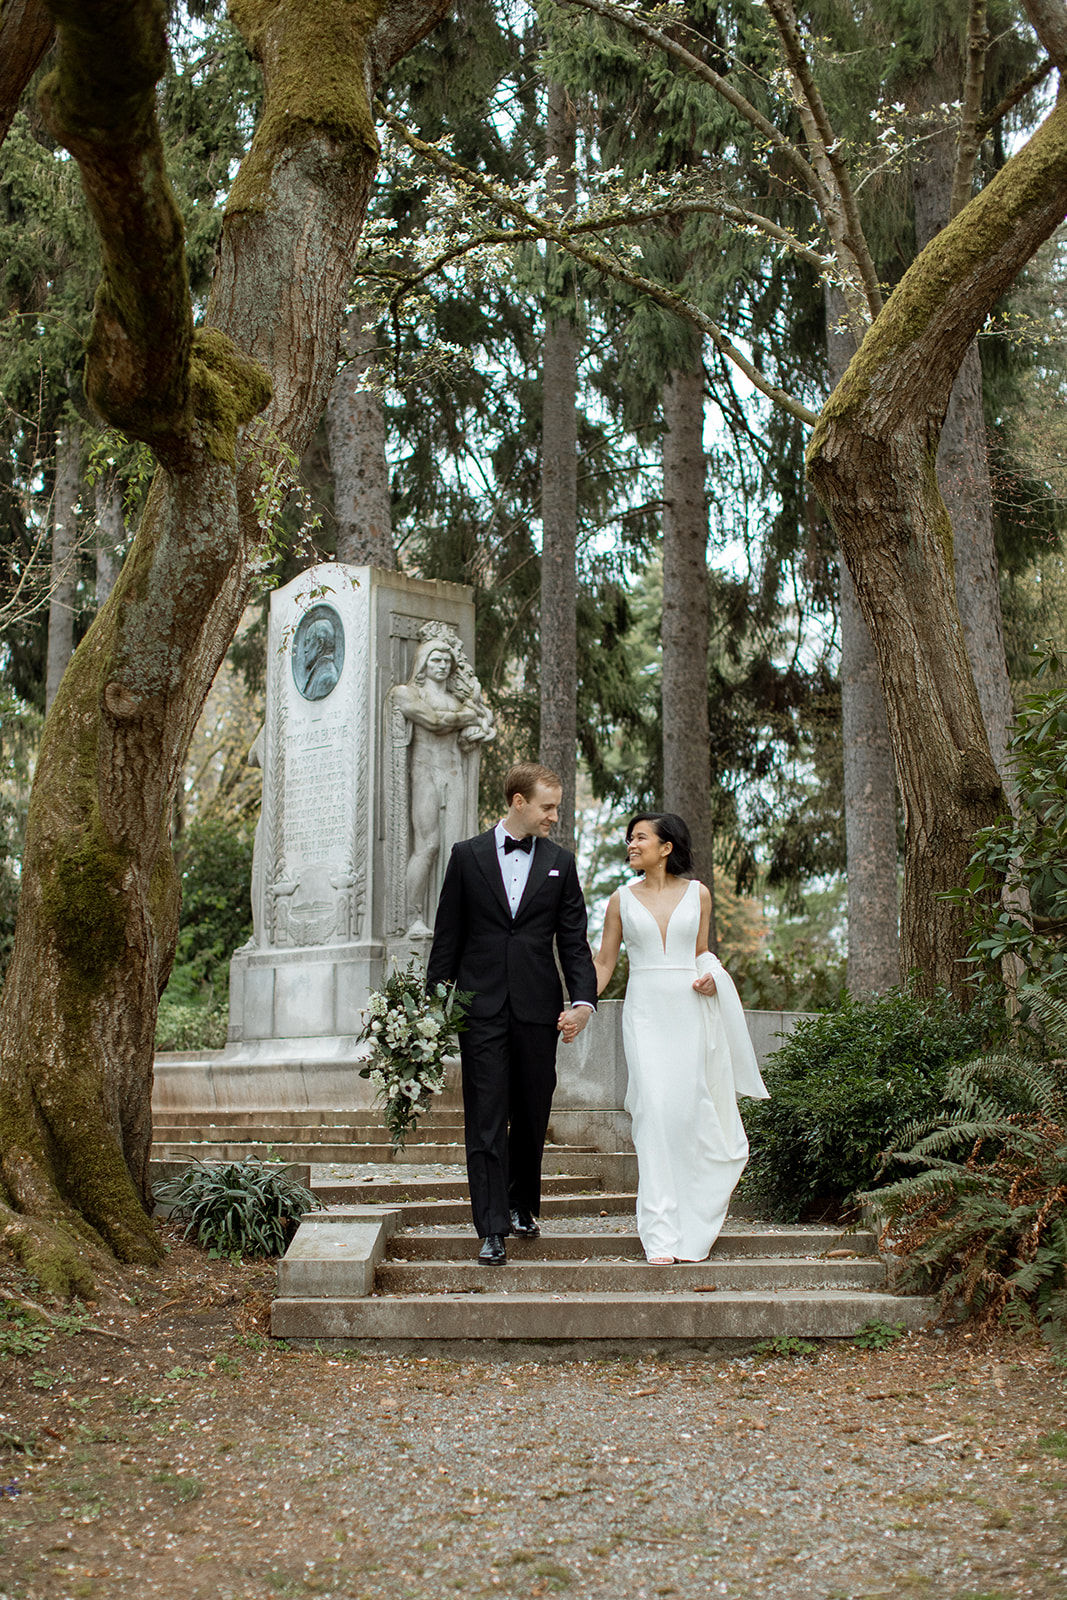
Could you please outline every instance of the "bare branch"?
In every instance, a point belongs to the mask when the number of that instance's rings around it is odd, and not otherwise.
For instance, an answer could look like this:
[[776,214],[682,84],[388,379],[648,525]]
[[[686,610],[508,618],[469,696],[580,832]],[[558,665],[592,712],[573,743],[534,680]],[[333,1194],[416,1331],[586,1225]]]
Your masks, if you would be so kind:
[[728,81],[661,29],[650,24],[637,13],[602,0],[564,0],[565,4],[575,5],[593,12],[639,35],[682,64],[691,73],[709,85],[739,113],[793,169],[821,210],[826,198],[820,178],[801,152]]
[[[838,253],[846,304],[850,301],[849,284],[854,270],[866,298],[868,317],[857,319],[855,306],[848,306],[857,338],[862,338],[865,322],[878,316],[883,304],[881,288],[862,227],[850,176],[804,50],[790,0],[764,0],[778,30],[784,57],[800,92],[802,117],[826,198],[822,202],[813,194]],[[820,169],[824,160],[830,171],[824,174]]]
[[985,75],[985,64],[990,42],[987,24],[986,0],[970,0],[968,24],[968,56],[963,98],[962,113],[949,216],[956,217],[971,197],[974,171],[980,146],[979,123]]
[[0,10],[0,145],[6,136],[26,86],[53,40],[54,30],[52,18],[43,0],[3,0]]
[[1001,101],[977,122],[977,135],[979,142],[1019,103],[1048,77],[1055,68],[1055,64],[1047,58],[1041,65],[1023,77]]

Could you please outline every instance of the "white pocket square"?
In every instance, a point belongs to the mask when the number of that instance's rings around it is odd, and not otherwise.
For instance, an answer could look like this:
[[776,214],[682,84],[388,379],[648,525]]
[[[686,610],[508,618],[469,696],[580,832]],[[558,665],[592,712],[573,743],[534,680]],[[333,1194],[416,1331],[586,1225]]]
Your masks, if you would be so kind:
[[550,869],[547,876],[554,877],[558,877],[560,874],[558,869]]

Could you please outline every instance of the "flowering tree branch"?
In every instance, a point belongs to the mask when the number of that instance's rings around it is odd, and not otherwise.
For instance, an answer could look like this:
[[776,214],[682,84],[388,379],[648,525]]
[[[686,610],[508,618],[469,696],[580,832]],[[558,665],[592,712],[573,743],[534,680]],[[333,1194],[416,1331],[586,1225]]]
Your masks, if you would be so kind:
[[578,225],[540,215],[521,203],[504,187],[454,161],[436,145],[423,141],[387,110],[379,106],[379,114],[401,141],[448,177],[477,194],[514,221],[523,232],[501,230],[501,242],[514,243],[521,237],[547,239],[605,278],[627,285],[695,326],[744,373],[749,382],[775,404],[803,422],[813,425],[818,415],[765,377],[716,322],[683,295],[627,266],[621,256],[580,243],[576,237]]

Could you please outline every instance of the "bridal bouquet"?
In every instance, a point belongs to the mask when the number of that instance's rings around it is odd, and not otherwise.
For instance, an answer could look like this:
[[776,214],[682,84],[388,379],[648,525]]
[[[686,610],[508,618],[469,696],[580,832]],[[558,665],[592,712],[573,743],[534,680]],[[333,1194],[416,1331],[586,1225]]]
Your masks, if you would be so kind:
[[372,1050],[359,1074],[375,1086],[394,1149],[402,1149],[408,1132],[429,1108],[433,1096],[442,1093],[446,1079],[445,1057],[455,1054],[471,996],[441,984],[428,992],[419,965],[414,961],[403,971],[394,971],[381,990],[371,992],[363,1015],[367,1018],[359,1039],[370,1042]]

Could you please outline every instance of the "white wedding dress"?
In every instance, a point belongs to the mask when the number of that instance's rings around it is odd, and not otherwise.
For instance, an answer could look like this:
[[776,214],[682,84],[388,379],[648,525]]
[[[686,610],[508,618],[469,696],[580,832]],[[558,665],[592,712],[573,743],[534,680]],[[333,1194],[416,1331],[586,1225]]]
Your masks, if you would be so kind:
[[630,965],[623,1015],[623,1036],[629,1078],[626,1099],[638,1161],[637,1224],[647,1257],[705,1260],[717,1238],[748,1155],[748,1144],[736,1101],[738,1093],[767,1099],[735,987],[716,957],[701,956],[701,970],[713,972],[717,994],[703,997],[691,988],[698,975],[696,945],[700,919],[699,884],[691,880],[669,919],[665,940],[653,914],[626,885],[620,891],[621,920]]

